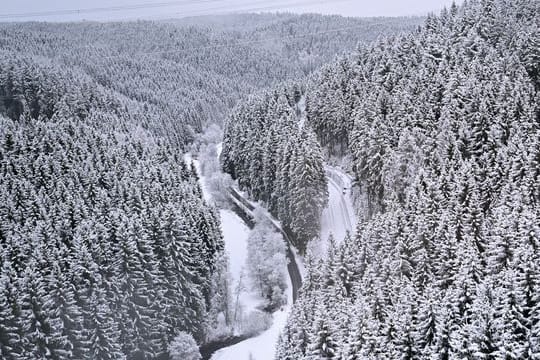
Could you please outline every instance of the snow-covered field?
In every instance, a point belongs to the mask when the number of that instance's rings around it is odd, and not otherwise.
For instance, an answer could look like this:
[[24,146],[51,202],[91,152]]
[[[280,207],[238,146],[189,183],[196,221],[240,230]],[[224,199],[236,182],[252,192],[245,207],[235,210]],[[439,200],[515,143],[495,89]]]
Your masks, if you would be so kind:
[[[257,336],[246,340],[230,347],[225,348],[218,351],[212,356],[211,360],[273,360],[274,358],[276,345],[280,334],[286,324],[289,311],[293,302],[292,287],[289,277],[286,277],[287,281],[287,305],[272,314],[273,322],[270,328]],[[247,238],[249,235],[249,229],[235,213],[229,210],[221,210],[220,215],[226,250],[229,255],[231,273],[236,282],[240,279],[247,257]],[[259,298],[248,290],[242,292],[240,300],[245,313],[248,313],[259,305]],[[244,276],[244,281],[246,281],[247,276]],[[254,202],[253,206],[258,206]],[[250,284],[246,284],[248,289]]]
[[287,292],[288,305],[277,311],[273,315],[273,323],[271,327],[258,336],[246,340],[230,347],[225,348],[218,351],[212,356],[211,360],[275,360],[275,349],[280,334],[286,325],[288,314],[291,308],[292,300],[292,288],[290,280],[287,276],[288,285]]
[[[356,225],[356,219],[350,195],[352,181],[350,176],[335,168],[327,166],[326,171],[328,179],[329,203],[322,215],[321,226],[321,239],[318,250],[324,253],[328,237],[332,233],[338,243],[343,239],[347,231],[352,232]],[[248,277],[244,270],[247,258],[247,241],[250,230],[243,221],[232,210],[222,209],[219,211],[226,252],[229,257],[229,267],[232,278],[232,290],[233,294],[239,281],[243,281],[243,289],[239,296],[241,307],[245,314],[260,306],[260,300],[250,289]],[[275,348],[280,334],[287,322],[287,317],[293,303],[292,294],[292,288],[289,277],[287,277],[288,287],[287,291],[288,305],[273,314],[273,322],[271,327],[259,335],[227,348],[219,350],[212,356],[211,360],[274,360]],[[201,176],[201,185],[206,200],[211,201],[211,197],[206,185],[204,176]],[[185,161],[193,160],[198,171],[200,163],[187,154]],[[298,265],[303,269],[301,257],[296,254]],[[259,205],[253,202],[254,207]]]
[[[321,237],[321,252],[326,248],[326,240],[331,232],[338,242],[343,239],[347,231],[354,231],[356,224],[356,219],[351,200],[350,193],[352,179],[348,175],[337,169],[330,167],[326,168],[329,184],[329,205],[324,211],[322,216]],[[288,300],[288,304],[284,309],[273,314],[273,323],[272,327],[258,336],[247,340],[233,346],[220,350],[213,355],[212,360],[274,360],[275,349],[279,335],[286,324],[288,315],[292,302],[292,288],[288,277],[288,288],[287,292]],[[297,262],[301,268],[302,262],[297,254]],[[227,245],[231,240],[227,240],[228,234],[224,233]],[[231,271],[233,268],[233,257],[231,257]],[[235,226],[223,224],[224,229],[230,226]],[[236,260],[240,259],[240,256],[235,256]],[[239,244],[233,244],[234,248]]]
[[263,304],[263,300],[251,291],[248,275],[245,270],[247,257],[247,241],[250,231],[242,219],[232,211],[222,209],[219,211],[220,215],[221,227],[224,238],[225,246],[225,250],[229,258],[229,269],[232,277],[231,290],[233,297],[236,297],[236,290],[240,280],[242,283],[242,289],[239,296],[240,307],[246,315]]
[[[240,294],[239,301],[243,312],[247,314],[258,307],[263,302],[251,290],[245,267],[247,256],[247,241],[250,231],[242,219],[232,211],[227,209],[221,209],[219,211],[226,252],[229,258],[229,268],[232,279],[231,290],[234,296],[239,281],[243,281],[243,289]],[[287,277],[287,305],[272,315],[273,321],[270,328],[257,336],[218,351],[212,356],[211,360],[273,360],[276,346],[280,333],[285,326],[292,302],[292,288],[289,277]],[[184,161],[189,162],[193,161],[200,177],[204,197],[207,201],[211,201],[211,195],[204,178],[201,174],[199,161],[192,158],[191,154],[186,154]],[[222,150],[219,143],[217,150],[218,154]]]
[[[219,209],[222,234],[224,235],[225,250],[229,258],[229,270],[232,278],[231,289],[231,293],[234,294],[240,280],[242,283],[242,290],[239,297],[240,306],[246,314],[258,307],[262,302],[250,289],[249,279],[244,270],[247,258],[247,241],[250,230],[241,218],[232,211],[227,209]],[[206,201],[212,201],[212,197],[207,185],[205,177],[201,175],[199,160],[193,158],[191,154],[187,153],[184,157],[184,161],[189,162],[193,161],[199,175],[203,195]],[[218,144],[218,154],[221,150],[221,144]]]
[[221,209],[220,212],[221,225],[225,243],[225,249],[230,259],[229,268],[230,272],[235,282],[237,282],[245,265],[247,257],[247,240],[250,230],[240,218],[235,213],[230,210]]
[[13,16],[4,15],[4,20],[13,21],[52,21],[56,22],[77,21],[113,21],[147,19],[152,20],[180,18],[237,13],[270,12],[319,13],[335,15],[368,17],[373,16],[382,16],[423,15],[445,5],[449,6],[452,2],[448,0],[423,0],[411,1],[389,5],[389,0],[374,2],[363,1],[360,7],[355,1],[345,0],[336,0],[329,2],[283,0],[277,1],[219,0],[191,1],[176,1],[162,2],[158,0],[142,2],[135,6],[124,0],[93,0],[90,5],[84,0],[58,0],[52,1],[32,0],[22,1],[4,1],[2,12]]

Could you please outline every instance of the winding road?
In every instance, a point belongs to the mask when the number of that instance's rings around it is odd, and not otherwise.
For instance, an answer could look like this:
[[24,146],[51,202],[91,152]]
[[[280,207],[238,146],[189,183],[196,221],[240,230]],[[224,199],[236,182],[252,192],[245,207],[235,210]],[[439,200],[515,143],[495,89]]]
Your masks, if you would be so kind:
[[[356,219],[351,198],[352,178],[341,170],[330,166],[325,166],[328,183],[329,201],[327,208],[324,209],[321,219],[321,238],[322,252],[326,249],[327,239],[331,233],[337,241],[341,242],[348,232],[350,233],[354,232],[356,225]],[[281,233],[287,244],[288,272],[292,286],[293,301],[297,300],[299,290],[302,284],[302,277],[292,248],[293,244],[287,233],[280,227],[278,222],[274,219],[269,217],[276,230]],[[229,194],[235,205],[235,211],[246,223],[251,228],[254,226],[253,215],[255,208],[252,203],[245,198],[235,187],[229,187]]]
[[[356,220],[351,198],[352,178],[341,170],[331,166],[325,166],[326,175],[328,180],[329,204],[322,214],[321,221],[320,244],[326,248],[327,240],[331,233],[337,241],[342,241],[346,234],[355,230]],[[252,338],[237,342],[242,339],[226,339],[231,343],[223,342],[210,347],[204,355],[204,360],[211,359],[238,359],[239,353],[248,353],[251,359],[251,351],[258,350],[263,352],[260,358],[269,359],[274,357],[267,346],[272,342],[277,341],[278,336],[287,320],[287,311],[279,311],[273,314],[275,325],[264,333],[264,336]],[[288,261],[287,269],[291,283],[291,293],[293,302],[297,301],[299,289],[302,285],[302,276],[293,249],[293,243],[287,234],[276,220],[268,216],[277,231],[281,233],[287,244],[286,254]],[[255,206],[234,187],[230,187],[227,192],[233,203],[233,210],[243,221],[248,227],[253,228],[255,224],[254,217]],[[305,98],[299,102],[300,118],[299,124],[301,127],[306,118],[305,109]],[[222,143],[216,145],[218,159],[221,153]]]
[[[329,203],[327,207],[323,212],[321,220],[321,244],[326,244],[329,234],[333,234],[337,241],[341,241],[347,232],[354,231],[356,224],[355,214],[352,206],[351,195],[352,178],[335,167],[325,166],[328,181]],[[201,349],[205,359],[235,359],[239,353],[267,348],[261,342],[267,343],[270,338],[272,342],[278,337],[283,325],[279,325],[269,329],[269,335],[265,337],[256,337],[247,339],[237,338],[230,338],[223,341],[207,345]],[[293,248],[293,244],[290,238],[277,221],[270,216],[268,217],[275,229],[282,235],[287,244],[286,254],[288,261],[287,269],[291,284],[291,290],[293,303],[297,300],[299,290],[302,285],[302,277]],[[235,187],[229,187],[228,193],[233,203],[233,210],[249,228],[253,228],[255,224],[254,216],[255,206],[239,191]],[[279,318],[278,324],[286,324],[287,312],[280,311],[273,314]]]
[[[286,254],[288,261],[288,273],[291,281],[292,287],[293,301],[296,301],[298,296],[298,292],[302,284],[302,277],[294,254],[292,250],[292,242],[287,234],[279,225],[275,220],[269,217],[270,220],[274,227],[284,238],[287,244],[287,250]],[[236,206],[234,210],[246,223],[252,229],[254,225],[253,217],[255,208],[239,191],[232,187],[229,190],[229,194],[231,198]]]
[[352,178],[341,170],[330,166],[325,166],[328,183],[329,201],[327,208],[324,209],[321,220],[321,236],[322,244],[326,244],[329,235],[332,234],[338,242],[342,241],[347,232],[354,232],[356,225],[356,218],[351,198]]

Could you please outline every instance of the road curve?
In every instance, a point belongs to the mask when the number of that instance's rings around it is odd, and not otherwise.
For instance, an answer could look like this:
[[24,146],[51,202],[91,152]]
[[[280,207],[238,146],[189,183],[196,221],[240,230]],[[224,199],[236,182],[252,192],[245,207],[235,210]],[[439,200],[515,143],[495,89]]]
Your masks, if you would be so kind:
[[347,232],[351,233],[354,232],[356,225],[356,218],[352,203],[351,195],[352,181],[350,176],[338,169],[329,166],[325,166],[326,175],[328,183],[329,200],[328,205],[323,211],[321,218],[321,250],[324,251],[326,242],[331,233],[335,240],[339,242],[343,240]]
[[[284,238],[287,244],[287,249],[286,254],[288,261],[287,269],[292,285],[292,289],[293,303],[298,299],[298,292],[302,285],[302,277],[292,248],[293,244],[288,235],[272,218],[268,217],[268,218],[275,228]],[[230,186],[229,190],[229,194],[235,205],[234,211],[243,219],[250,228],[253,228],[254,224],[254,215],[255,207],[234,188]]]

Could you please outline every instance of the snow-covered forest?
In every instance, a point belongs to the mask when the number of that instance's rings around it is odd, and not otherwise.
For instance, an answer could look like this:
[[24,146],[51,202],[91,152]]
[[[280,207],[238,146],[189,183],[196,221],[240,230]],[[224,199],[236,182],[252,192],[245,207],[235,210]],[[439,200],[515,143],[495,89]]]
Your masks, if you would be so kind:
[[[215,17],[191,25],[190,21],[113,23],[0,23],[0,359],[185,359],[191,348],[214,340],[217,323],[230,312],[227,256],[217,207],[205,199],[196,169],[184,160],[184,153],[204,129],[213,124],[219,128],[227,112],[241,99],[256,90],[306,75],[341,52],[351,52],[359,42],[370,42],[383,33],[394,33],[415,28],[420,19],[360,19],[287,14],[279,15],[242,15]],[[278,294],[273,288],[259,290],[274,298],[274,308],[283,302],[284,278],[280,278]],[[268,252],[284,246],[279,240]],[[270,235],[262,233],[257,241],[264,241]],[[337,34],[341,41],[330,41]]]
[[241,14],[160,21],[48,23],[44,22],[0,23],[0,359],[322,360],[327,359],[540,359],[540,6],[537,0],[469,0],[424,18],[351,18],[310,14]]
[[[388,37],[324,67],[294,88],[280,88],[253,98],[238,107],[228,119],[224,140],[223,167],[254,197],[262,200],[298,240],[300,249],[317,234],[301,226],[303,220],[318,216],[324,206],[325,190],[322,152],[345,160],[356,179],[356,207],[360,221],[355,234],[330,242],[325,256],[306,255],[307,276],[279,343],[276,359],[540,359],[540,207],[540,129],[538,101],[540,61],[539,2],[485,0],[452,7],[435,16],[428,17],[422,29],[405,35]],[[295,116],[297,107],[305,107],[306,116]],[[305,213],[304,200],[309,198],[310,212]]]
[[482,0],[468,2],[461,7],[453,6],[438,16],[429,16],[420,32],[384,39],[322,69],[306,83],[307,124],[330,154],[349,156],[360,194],[357,208],[361,220],[356,233],[328,251],[326,258],[308,262],[308,275],[279,344],[277,359],[540,359],[540,136],[539,80],[540,68],[539,3],[535,1]]

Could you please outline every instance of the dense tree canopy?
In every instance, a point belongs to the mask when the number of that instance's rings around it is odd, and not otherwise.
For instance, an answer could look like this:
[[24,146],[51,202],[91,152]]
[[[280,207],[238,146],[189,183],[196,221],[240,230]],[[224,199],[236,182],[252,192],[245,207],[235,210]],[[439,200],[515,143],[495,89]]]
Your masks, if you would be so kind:
[[221,158],[223,169],[237,179],[241,189],[246,189],[254,199],[263,201],[270,211],[280,220],[285,231],[289,232],[300,250],[304,252],[307,242],[318,235],[320,226],[320,214],[328,202],[327,183],[324,170],[322,151],[311,128],[304,120],[303,98],[301,89],[296,84],[289,84],[281,88],[252,97],[247,101],[237,106],[227,119],[224,137],[224,144]]
[[277,359],[339,358],[344,359],[534,359],[540,357],[539,323],[540,190],[540,117],[538,89],[538,34],[538,1],[473,0],[429,17],[423,27],[415,33],[385,39],[321,70],[306,85],[308,122],[315,131],[321,144],[337,155],[350,154],[358,185],[364,197],[360,211],[363,219],[355,236],[346,239],[323,260],[310,260],[310,272],[280,342]]
[[[353,50],[359,42],[372,41],[382,33],[393,33],[413,28],[421,18],[356,19],[315,15],[284,15],[236,15],[211,18],[197,18],[193,25],[189,20],[170,22],[156,22],[146,21],[115,23],[79,23],[57,24],[46,23],[0,24],[0,50],[9,57],[24,57],[70,69],[74,76],[84,76],[93,82],[93,86],[99,86],[141,104],[144,114],[133,117],[138,124],[174,144],[182,146],[190,143],[196,134],[210,123],[221,123],[227,112],[242,96],[284,80],[306,74],[333,58],[339,52]],[[84,94],[85,89],[79,87],[78,91]],[[55,81],[44,77],[44,82]],[[336,38],[340,41],[328,41]]]
[[61,105],[50,119],[43,115],[33,118],[25,111],[16,121],[2,117],[0,121],[0,195],[0,263],[2,267],[1,297],[2,307],[0,346],[2,358],[87,358],[91,359],[148,358],[160,356],[178,330],[189,331],[202,339],[210,290],[209,280],[218,254],[223,248],[220,232],[214,211],[201,199],[199,187],[192,172],[171,148],[152,141],[148,136],[99,131],[93,124],[104,122],[115,123],[114,115],[98,109],[89,109],[83,121],[68,102]]
[[[197,358],[196,344],[210,340],[219,316],[229,310],[220,295],[227,292],[227,269],[216,211],[204,201],[192,166],[183,162],[183,148],[209,123],[221,124],[226,112],[245,94],[289,78],[306,74],[340,50],[352,50],[360,40],[369,41],[383,31],[394,32],[413,27],[418,19],[357,20],[334,17],[279,15],[246,15],[178,22],[86,23],[54,24],[46,23],[0,24],[0,359],[154,359],[181,356],[184,345]],[[327,29],[337,29],[342,38],[339,43],[327,44]],[[350,27],[365,28],[364,33],[353,31]],[[310,42],[297,40],[308,33]],[[314,140],[313,135],[297,134]]]

